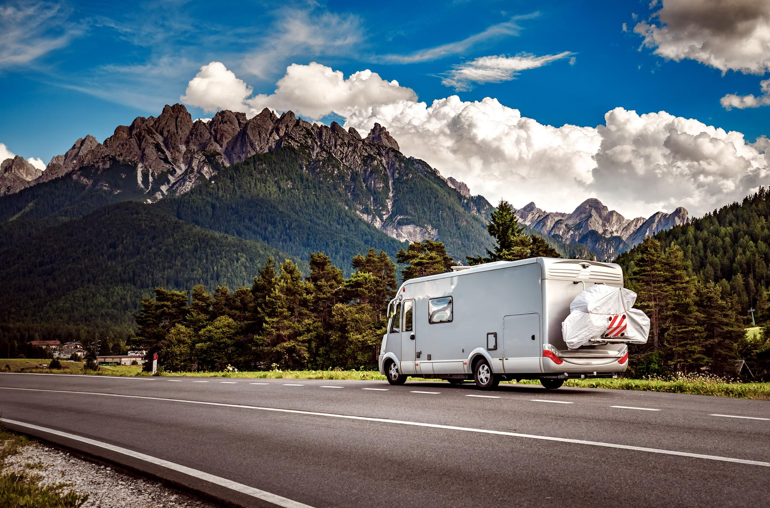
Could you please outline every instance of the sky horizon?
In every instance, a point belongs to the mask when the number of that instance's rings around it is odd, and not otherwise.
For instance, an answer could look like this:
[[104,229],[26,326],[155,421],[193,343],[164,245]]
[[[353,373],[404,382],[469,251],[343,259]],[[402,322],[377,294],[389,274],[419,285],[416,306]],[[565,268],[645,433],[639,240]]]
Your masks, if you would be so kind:
[[683,206],[695,217],[736,200],[770,182],[769,123],[770,81],[770,1],[723,0],[706,3],[690,0],[602,2],[541,2],[499,1],[420,4],[399,1],[374,5],[345,2],[314,2],[209,4],[171,0],[129,6],[98,2],[49,2],[23,0],[0,6],[0,74],[5,100],[0,105],[0,159],[17,153],[39,167],[70,148],[77,138],[93,134],[100,142],[137,116],[158,116],[165,104],[184,103],[194,118],[208,118],[221,108],[242,111],[249,116],[266,106],[278,112],[291,110],[304,118],[368,131],[375,121],[387,127],[406,154],[424,159],[445,176],[453,176],[494,203],[502,197],[518,208],[531,202],[548,211],[570,212],[586,198],[597,198],[629,219]]

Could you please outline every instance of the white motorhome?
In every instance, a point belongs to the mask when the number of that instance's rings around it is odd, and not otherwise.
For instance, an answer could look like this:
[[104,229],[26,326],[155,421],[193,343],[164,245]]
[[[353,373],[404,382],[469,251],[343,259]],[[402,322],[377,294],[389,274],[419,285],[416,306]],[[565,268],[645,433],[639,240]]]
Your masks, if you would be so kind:
[[628,365],[628,347],[621,338],[603,337],[575,350],[568,350],[562,336],[562,323],[570,313],[570,303],[583,290],[594,284],[623,287],[623,272],[618,264],[566,259],[533,258],[514,262],[494,262],[437,275],[412,279],[403,283],[388,308],[389,321],[386,334],[383,338],[379,358],[379,369],[391,384],[403,384],[409,376],[444,379],[455,385],[472,378],[480,389],[494,389],[501,380],[524,379],[539,379],[546,389],[559,388],[568,378],[613,377],[625,371]]

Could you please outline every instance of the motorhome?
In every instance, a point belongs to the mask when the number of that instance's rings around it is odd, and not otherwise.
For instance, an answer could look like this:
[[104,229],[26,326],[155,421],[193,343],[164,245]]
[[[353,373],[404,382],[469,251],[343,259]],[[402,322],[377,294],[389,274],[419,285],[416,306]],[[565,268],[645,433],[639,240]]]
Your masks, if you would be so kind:
[[388,308],[389,321],[379,355],[379,369],[391,384],[403,384],[409,376],[444,379],[455,385],[472,379],[480,389],[493,389],[502,380],[539,379],[546,389],[558,389],[567,378],[614,377],[628,368],[628,347],[622,337],[611,338],[605,335],[575,350],[568,349],[562,337],[562,323],[570,313],[570,302],[587,287],[597,284],[623,288],[623,271],[618,264],[566,259],[534,258],[513,262],[501,261],[470,267],[460,267],[452,272],[408,280],[403,283]]

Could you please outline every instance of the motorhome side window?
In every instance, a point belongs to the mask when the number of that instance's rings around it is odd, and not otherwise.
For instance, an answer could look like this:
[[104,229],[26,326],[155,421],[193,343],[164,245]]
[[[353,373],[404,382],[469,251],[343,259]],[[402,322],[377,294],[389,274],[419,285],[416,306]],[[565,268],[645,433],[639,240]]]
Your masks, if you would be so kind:
[[451,322],[453,319],[453,302],[452,297],[442,297],[442,298],[429,299],[429,323],[434,324],[447,322]]
[[404,332],[413,332],[413,301],[409,300],[404,303]]
[[401,303],[397,303],[391,322],[390,333],[400,332],[401,312]]

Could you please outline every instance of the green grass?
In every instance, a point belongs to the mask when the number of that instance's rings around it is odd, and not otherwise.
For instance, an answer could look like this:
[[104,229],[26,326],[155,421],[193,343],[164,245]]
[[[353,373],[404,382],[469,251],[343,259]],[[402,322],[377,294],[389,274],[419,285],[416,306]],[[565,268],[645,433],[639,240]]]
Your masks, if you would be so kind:
[[[770,383],[742,383],[711,376],[680,376],[666,379],[575,379],[566,381],[564,386],[574,387],[647,391],[703,395],[762,400],[770,400]],[[209,377],[271,379],[296,379],[385,381],[386,377],[376,371],[366,370],[341,370],[285,370],[234,372],[162,372],[161,376],[186,377]],[[0,360],[0,370],[8,364],[12,371],[105,375],[116,376],[149,376],[150,374],[141,371],[141,366],[128,366],[102,367],[96,372],[89,371],[83,372],[83,362],[62,362],[63,370],[53,370],[34,368],[44,361],[36,360]],[[518,384],[539,385],[539,380],[522,380]],[[437,379],[409,378],[413,381],[442,381]]]
[[25,464],[26,471],[18,472],[10,472],[6,471],[5,461],[25,446],[30,444],[26,438],[0,429],[0,506],[7,507],[62,508],[77,508],[81,506],[87,501],[88,497],[71,492],[67,492],[68,485],[59,483],[55,485],[44,486],[40,484],[41,477],[30,471],[42,469],[40,464]]

